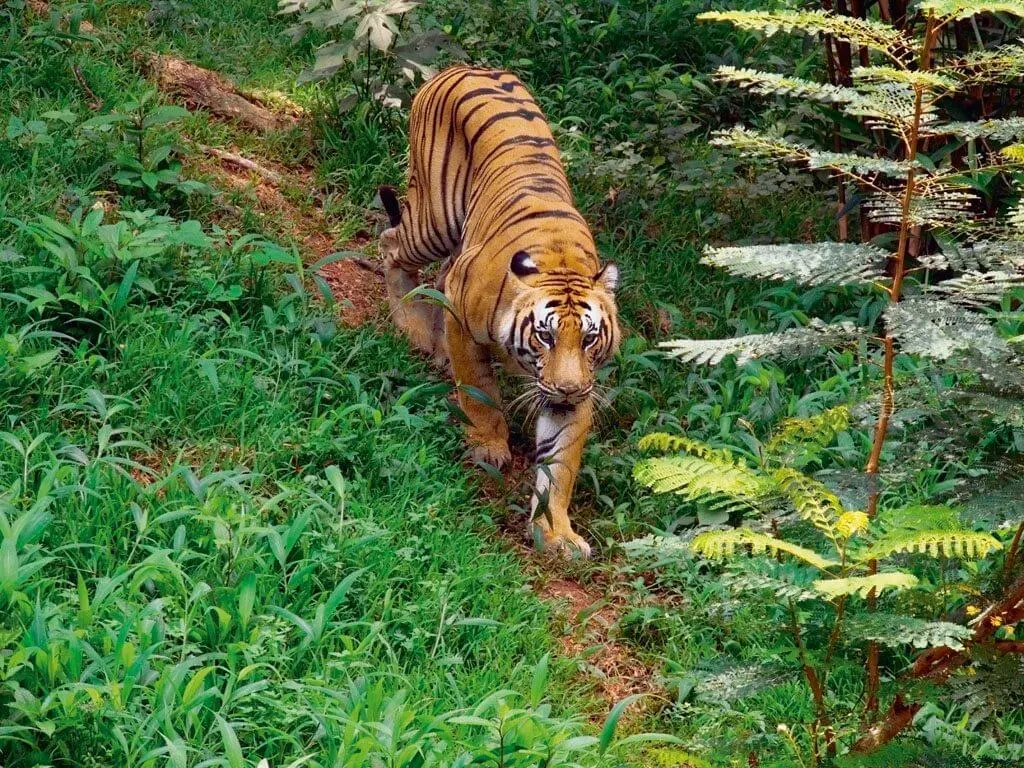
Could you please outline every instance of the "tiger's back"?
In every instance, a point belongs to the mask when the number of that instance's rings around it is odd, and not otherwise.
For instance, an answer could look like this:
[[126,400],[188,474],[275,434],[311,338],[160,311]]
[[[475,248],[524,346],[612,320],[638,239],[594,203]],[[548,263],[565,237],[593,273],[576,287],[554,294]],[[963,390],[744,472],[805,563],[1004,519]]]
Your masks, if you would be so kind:
[[[409,127],[409,177],[407,197],[400,205],[392,190],[381,190],[393,227],[382,235],[390,303],[395,320],[417,347],[438,357],[446,353],[457,382],[483,390],[496,404],[501,399],[489,362],[496,357],[513,364],[535,381],[539,406],[537,459],[555,461],[554,468],[539,473],[534,505],[549,495],[552,514],[543,535],[551,543],[589,549],[568,523],[567,509],[579,464],[579,455],[591,422],[594,372],[615,351],[619,336],[614,298],[615,268],[602,268],[589,227],[573,205],[572,195],[554,138],[541,110],[523,84],[511,73],[461,67],[448,68],[421,88],[413,102]],[[469,437],[475,458],[499,466],[509,459],[507,426],[500,410],[477,399],[461,397],[463,409],[470,418]],[[432,262],[451,258],[443,289],[455,313],[445,313],[443,334],[439,332],[440,313],[425,303],[402,301],[418,284],[418,269]]]
[[[520,80],[510,73],[453,66],[421,87],[413,103],[409,125],[410,165],[408,194],[411,202],[427,202],[418,213],[419,225],[401,244],[423,264],[443,258],[471,240],[474,244],[498,233],[509,240],[524,230],[536,233],[542,211],[552,220],[549,229],[564,232],[569,221],[590,259],[579,267],[597,269],[597,256],[589,230],[573,205],[572,196],[553,135],[539,106]],[[516,219],[525,215],[532,226],[516,228]]]

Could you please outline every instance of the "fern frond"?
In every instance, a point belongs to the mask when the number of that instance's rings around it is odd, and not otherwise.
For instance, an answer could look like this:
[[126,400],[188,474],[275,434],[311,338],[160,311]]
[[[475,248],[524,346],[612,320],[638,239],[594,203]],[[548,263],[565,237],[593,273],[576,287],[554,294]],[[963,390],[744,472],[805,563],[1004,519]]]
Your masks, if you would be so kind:
[[[985,383],[985,387],[1006,397],[1014,397],[1018,399],[1024,399],[1024,362],[1019,358],[1007,360],[1002,360],[987,358],[976,354],[969,357],[969,364],[972,372],[980,377]],[[1010,340],[1017,344],[1024,342],[1024,338]]]
[[759,510],[759,505],[774,491],[771,482],[743,464],[683,455],[643,459],[634,466],[633,473],[634,479],[650,488],[655,493],[676,493],[692,501],[699,501],[713,507],[716,511]]
[[670,562],[680,558],[688,558],[692,556],[692,551],[688,542],[677,536],[667,536],[649,535],[622,543],[623,550],[631,556],[646,557],[656,557]]
[[841,405],[809,417],[797,417],[784,420],[775,430],[765,447],[769,454],[780,458],[781,463],[789,465],[792,450],[809,446],[823,448],[831,444],[838,434],[846,430],[850,424],[850,411],[848,406]]
[[820,482],[788,467],[773,471],[773,477],[785,497],[789,499],[801,518],[810,522],[827,536],[839,550],[836,523],[839,517],[846,511],[838,497]]
[[[953,229],[962,228],[973,219],[972,209],[978,197],[974,192],[952,184],[918,182],[906,217],[915,225],[926,226],[943,226]],[[866,213],[872,221],[896,226],[903,220],[903,189],[897,188],[883,193],[873,192],[866,198],[863,206]]]
[[878,595],[889,589],[896,591],[915,587],[918,583],[917,577],[909,573],[897,571],[873,574],[868,576],[831,579],[821,579],[815,582],[813,586],[819,593],[833,599],[846,595],[859,595],[864,598],[868,597],[873,589]]
[[880,643],[895,648],[909,645],[919,649],[945,647],[958,651],[964,649],[964,642],[970,639],[974,633],[970,628],[949,622],[925,620],[910,616],[896,615],[878,612],[855,616],[849,619],[848,629],[851,636]]
[[[1005,295],[1011,291],[1024,287],[1024,272],[988,272],[984,273],[972,271],[926,288],[927,292],[941,295],[946,299],[958,305],[978,307],[999,303]],[[1024,256],[1024,243],[1020,247]]]
[[836,104],[847,103],[859,100],[861,96],[855,89],[832,85],[785,75],[729,66],[720,66],[715,72],[715,79],[721,82],[727,82],[754,93],[769,96],[781,95],[815,100],[823,103]]
[[797,358],[821,354],[825,349],[846,344],[861,338],[864,333],[852,323],[846,322],[828,325],[815,317],[808,326],[790,329],[776,333],[756,334],[721,340],[704,340],[682,339],[658,343],[669,357],[698,364],[716,365],[730,355],[735,356],[737,365],[762,357]]
[[791,280],[805,285],[874,283],[885,278],[885,267],[889,253],[868,245],[833,242],[822,242],[811,244],[796,244],[708,248],[700,262],[722,268],[734,275],[745,277]]
[[1003,158],[1014,164],[1024,164],[1024,143],[1019,144],[1015,144],[1002,148],[999,153]]
[[805,601],[818,599],[818,595],[812,588],[812,584],[818,575],[817,571],[795,563],[780,563],[770,559],[762,558],[741,561],[730,567],[730,572],[722,576],[722,582],[736,592],[770,592],[776,597],[786,600]]
[[780,32],[788,33],[801,32],[810,35],[825,34],[860,47],[865,47],[898,58],[901,53],[914,47],[912,41],[890,25],[874,21],[827,13],[823,11],[785,11],[775,12],[753,11],[704,12],[697,16],[697,20],[728,22],[741,29],[760,31],[768,37]]
[[939,19],[958,20],[984,14],[1005,14],[1019,17],[1024,16],[1024,3],[1020,0],[922,0],[918,7],[922,12],[929,13]]
[[875,539],[868,547],[856,554],[856,559],[861,562],[882,559],[900,553],[919,553],[934,557],[944,556],[965,559],[982,559],[991,552],[1002,548],[1002,544],[989,534],[964,530],[893,530]]
[[1013,117],[1008,118],[966,122],[955,122],[933,125],[928,128],[928,132],[935,135],[954,135],[968,139],[986,138],[999,142],[1012,142],[1024,139],[1024,117]]
[[767,553],[773,556],[780,552],[790,555],[805,563],[822,570],[838,567],[841,563],[826,558],[811,550],[774,537],[744,528],[739,528],[731,530],[706,532],[694,537],[691,547],[695,553],[711,560],[722,560],[735,556],[739,548],[745,553],[747,546],[753,555]]
[[938,92],[954,90],[958,85],[958,81],[952,77],[934,71],[910,70],[887,66],[869,66],[867,67],[855,67],[851,74],[856,81],[880,83],[885,82],[897,82],[924,89],[925,91]]
[[[778,684],[787,678],[788,674],[763,663],[736,664],[730,661],[717,660],[699,665],[713,668],[706,671],[700,669],[694,670],[697,677],[694,694],[699,701],[721,707],[748,697],[760,694],[768,687]],[[705,768],[711,764],[697,763],[685,758],[664,763],[665,766],[687,766],[691,768]],[[645,764],[652,765],[648,759]]]
[[715,448],[704,443],[687,437],[665,433],[651,433],[641,438],[638,442],[638,448],[642,451],[657,451],[663,453],[683,451],[701,458],[728,464],[734,464],[738,463],[732,452],[724,448]]
[[876,518],[876,527],[887,533],[891,531],[926,531],[941,530],[958,531],[962,529],[959,513],[956,508],[947,505],[937,504],[928,505],[916,504],[903,507],[883,509]]
[[1007,45],[992,49],[974,51],[955,62],[944,67],[944,72],[949,75],[958,78],[964,86],[1011,82],[1024,76],[1024,45]]
[[[924,266],[935,269],[949,269],[961,272],[977,272],[985,270],[1010,273],[1024,271],[1024,241],[1010,240],[981,241],[970,246],[951,247],[942,254],[933,254],[920,257],[920,261]],[[1012,216],[1009,224],[1014,224]],[[1024,227],[1024,222],[1019,226]]]
[[918,107],[916,90],[908,83],[896,81],[879,81],[866,82],[861,90],[862,100],[843,107],[843,111],[849,115],[863,118],[868,127],[889,129],[901,133],[918,119],[924,128],[939,120],[935,100],[927,100],[920,105],[921,111],[919,117],[916,111]]
[[770,136],[738,125],[730,129],[716,132],[710,142],[713,146],[730,147],[749,157],[753,156],[791,163],[803,163],[811,170],[830,170],[852,176],[881,174],[902,179],[911,167],[917,167],[916,164],[876,157],[824,151],[791,140]]
[[897,339],[901,350],[908,354],[915,354],[938,360],[947,360],[955,354],[969,351],[993,358],[1007,355],[1008,345],[998,334],[983,315],[963,309],[947,302],[917,298],[913,298],[889,306],[885,311],[884,316],[887,328]]
[[836,532],[845,539],[849,539],[857,534],[865,531],[869,528],[870,522],[870,518],[865,512],[859,511],[850,511],[842,514],[837,520],[835,526]]

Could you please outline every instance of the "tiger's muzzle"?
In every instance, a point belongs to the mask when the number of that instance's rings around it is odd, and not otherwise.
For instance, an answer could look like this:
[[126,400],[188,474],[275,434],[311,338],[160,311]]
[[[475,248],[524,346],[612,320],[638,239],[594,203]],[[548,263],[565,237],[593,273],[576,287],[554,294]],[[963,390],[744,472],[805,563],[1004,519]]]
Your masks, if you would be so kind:
[[541,394],[544,405],[557,410],[571,410],[589,398],[593,391],[593,385],[554,385],[538,382],[537,386]]

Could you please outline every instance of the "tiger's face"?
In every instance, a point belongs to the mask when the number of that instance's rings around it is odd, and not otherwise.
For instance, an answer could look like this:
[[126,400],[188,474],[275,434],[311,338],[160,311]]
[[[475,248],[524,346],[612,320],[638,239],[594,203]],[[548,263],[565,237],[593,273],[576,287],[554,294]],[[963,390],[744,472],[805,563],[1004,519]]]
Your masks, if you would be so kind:
[[572,409],[592,396],[598,371],[616,352],[620,336],[614,293],[618,277],[616,265],[608,264],[590,278],[574,272],[555,270],[542,273],[517,254],[512,270],[522,281],[525,288],[515,300],[506,346],[510,355],[534,381],[541,404],[558,409]]

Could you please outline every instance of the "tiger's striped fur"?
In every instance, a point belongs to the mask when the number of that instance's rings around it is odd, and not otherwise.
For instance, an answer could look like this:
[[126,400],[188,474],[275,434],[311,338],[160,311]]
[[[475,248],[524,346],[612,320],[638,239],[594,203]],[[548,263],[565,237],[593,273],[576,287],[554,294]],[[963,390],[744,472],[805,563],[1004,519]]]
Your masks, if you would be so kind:
[[[509,461],[508,430],[491,361],[498,360],[533,382],[527,394],[539,407],[536,431],[536,461],[540,463],[531,504],[535,528],[546,547],[589,553],[589,546],[573,529],[567,513],[594,410],[595,371],[614,354],[620,338],[614,294],[618,270],[612,265],[601,266],[591,232],[575,207],[557,147],[542,112],[522,83],[510,73],[455,66],[442,72],[420,89],[413,102],[409,127],[410,162],[407,197],[400,203],[390,187],[380,191],[393,225],[381,235],[389,298],[394,319],[417,347],[439,359],[447,357],[459,388],[460,406],[469,418],[467,437],[475,459],[500,467]],[[447,313],[424,301],[402,301],[418,285],[420,267],[447,259],[442,286],[453,311]]]

